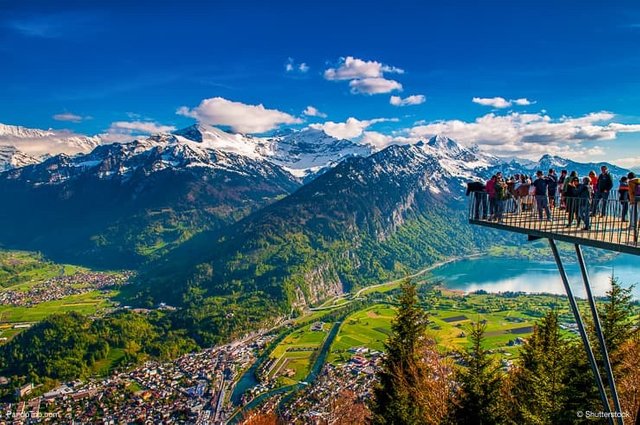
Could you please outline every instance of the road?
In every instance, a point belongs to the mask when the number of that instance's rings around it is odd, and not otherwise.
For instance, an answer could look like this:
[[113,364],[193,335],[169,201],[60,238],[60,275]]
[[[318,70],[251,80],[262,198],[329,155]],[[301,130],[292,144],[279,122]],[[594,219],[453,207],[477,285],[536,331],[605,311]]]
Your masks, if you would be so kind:
[[[307,309],[311,312],[327,310],[336,308],[348,304],[354,300],[360,298],[363,292],[386,286],[396,285],[405,279],[412,279],[449,263],[461,260],[462,259],[467,259],[479,256],[480,254],[473,254],[473,255],[462,257],[455,257],[442,261],[436,263],[413,274],[405,277],[382,283],[365,287],[360,289],[353,295],[351,299],[346,298],[351,294],[344,294],[337,298],[331,305],[311,308]],[[339,305],[335,303],[341,300],[345,301]]]

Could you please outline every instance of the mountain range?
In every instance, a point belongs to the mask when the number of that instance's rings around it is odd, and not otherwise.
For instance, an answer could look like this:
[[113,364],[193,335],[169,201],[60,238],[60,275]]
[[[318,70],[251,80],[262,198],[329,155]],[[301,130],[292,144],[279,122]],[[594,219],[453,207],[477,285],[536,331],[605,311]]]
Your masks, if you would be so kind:
[[[551,168],[585,170],[598,169],[600,164],[582,164],[546,155],[538,162],[506,162],[475,147],[468,148],[442,135],[415,144],[393,145],[379,151],[353,141],[336,139],[319,130],[288,131],[262,138],[232,134],[210,126],[196,125],[168,134],[159,134],[125,143],[100,144],[86,153],[56,155],[39,161],[11,150],[11,169],[0,173],[0,196],[7,206],[0,210],[0,221],[12,225],[0,227],[0,245],[40,251],[54,259],[108,268],[140,268],[140,276],[134,288],[144,297],[180,304],[185,293],[196,287],[213,297],[242,293],[263,294],[285,310],[320,302],[327,297],[412,271],[448,256],[460,255],[500,242],[501,235],[471,228],[466,221],[465,184],[472,179],[486,179],[498,169],[506,174]],[[615,176],[627,171],[609,165]]]

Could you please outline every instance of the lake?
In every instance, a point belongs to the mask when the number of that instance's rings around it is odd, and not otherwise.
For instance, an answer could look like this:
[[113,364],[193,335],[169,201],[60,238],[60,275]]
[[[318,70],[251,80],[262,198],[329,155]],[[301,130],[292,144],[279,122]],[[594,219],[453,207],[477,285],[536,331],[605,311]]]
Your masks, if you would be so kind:
[[[492,257],[462,260],[446,264],[432,271],[432,276],[437,280],[442,280],[445,287],[466,292],[481,290],[494,293],[512,291],[517,291],[529,293],[540,293],[565,294],[564,288],[557,269],[555,262],[505,259]],[[597,296],[604,295],[609,288],[609,280],[613,273],[625,287],[640,282],[640,257],[631,255],[621,254],[611,260],[590,264],[587,259],[587,264],[593,293]],[[577,263],[564,262],[571,286],[577,297],[586,297],[579,267]],[[640,285],[636,285],[632,293],[635,299],[640,300]]]

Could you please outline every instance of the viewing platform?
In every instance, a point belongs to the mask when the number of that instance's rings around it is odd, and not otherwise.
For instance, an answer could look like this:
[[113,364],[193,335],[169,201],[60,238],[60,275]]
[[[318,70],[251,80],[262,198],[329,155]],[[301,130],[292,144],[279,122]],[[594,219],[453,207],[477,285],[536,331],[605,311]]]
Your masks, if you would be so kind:
[[[542,210],[542,219],[539,219],[539,214],[535,196],[528,196],[517,198],[511,198],[502,202],[502,214],[491,217],[488,195],[482,192],[470,193],[469,214],[469,223],[528,235],[530,239],[547,238],[579,245],[588,246],[629,254],[640,255],[640,246],[638,242],[638,229],[631,226],[632,218],[637,217],[635,208],[640,209],[640,205],[629,204],[626,216],[627,221],[622,221],[622,214],[623,204],[617,200],[600,201],[595,209],[595,215],[590,217],[589,230],[582,230],[586,226],[583,220],[578,226],[577,221],[580,216],[580,210],[585,207],[584,199],[566,199],[566,208],[560,208],[559,198],[555,208],[550,208],[551,216],[551,221],[547,220],[546,212]],[[574,215],[572,225],[568,226],[569,212],[573,208]],[[589,203],[586,208],[593,212],[593,203]],[[604,205],[604,215],[602,215]]]
[[[551,199],[556,206],[546,207],[546,197],[541,200],[531,195],[515,197],[500,201],[490,200],[487,192],[470,192],[469,219],[470,224],[528,235],[530,240],[547,238],[553,254],[596,382],[604,410],[616,412],[615,422],[624,425],[624,420],[609,356],[598,312],[581,246],[589,246],[617,252],[640,255],[640,247],[638,243],[638,215],[640,207],[639,203],[622,202],[617,199],[604,200],[600,199],[567,198],[561,202],[559,198]],[[584,322],[555,241],[567,242],[574,245],[581,272],[593,325],[604,364],[605,376],[600,371],[586,327]],[[607,392],[608,385],[613,401],[612,407]],[[607,417],[609,424],[614,425],[614,416]]]

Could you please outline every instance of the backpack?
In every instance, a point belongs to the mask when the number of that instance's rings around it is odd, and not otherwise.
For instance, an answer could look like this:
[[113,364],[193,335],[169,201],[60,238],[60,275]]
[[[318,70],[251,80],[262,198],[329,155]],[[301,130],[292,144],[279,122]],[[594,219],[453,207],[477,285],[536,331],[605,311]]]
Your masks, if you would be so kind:
[[634,193],[635,197],[639,197],[640,199],[640,183],[637,183],[635,187],[635,189]]

